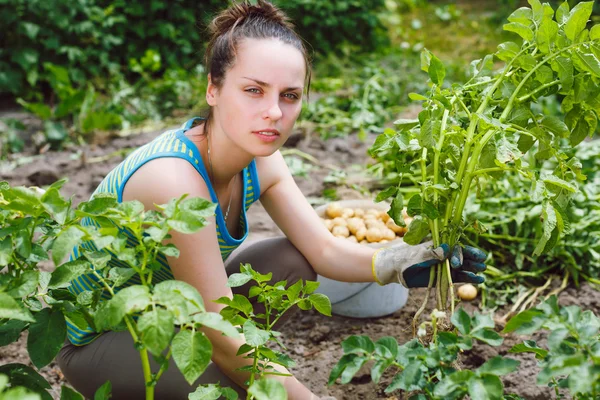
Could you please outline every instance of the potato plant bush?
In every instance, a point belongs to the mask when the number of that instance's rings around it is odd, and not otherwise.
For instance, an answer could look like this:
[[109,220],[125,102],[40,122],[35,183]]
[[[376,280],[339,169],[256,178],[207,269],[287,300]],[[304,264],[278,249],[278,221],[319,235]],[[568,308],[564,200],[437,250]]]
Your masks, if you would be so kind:
[[[509,171],[532,183],[532,189],[522,194],[542,204],[543,232],[533,251],[538,255],[553,248],[560,239],[568,222],[565,210],[578,188],[578,182],[584,179],[579,160],[569,151],[594,132],[597,126],[599,106],[600,52],[600,25],[586,29],[594,2],[581,2],[571,9],[566,1],[555,10],[550,5],[530,0],[530,7],[522,7],[510,15],[504,28],[521,37],[520,43],[508,42],[500,44],[496,53],[471,63],[471,79],[463,84],[444,85],[445,70],[441,61],[427,50],[422,53],[422,67],[429,75],[430,90],[424,94],[411,94],[411,99],[423,101],[423,110],[416,120],[396,120],[396,130],[389,129],[379,136],[371,150],[373,154],[395,154],[399,160],[414,160],[408,165],[398,161],[397,172],[420,176],[420,192],[408,200],[408,214],[414,218],[404,239],[407,243],[417,244],[430,234],[435,245],[447,243],[451,246],[462,243],[464,228],[478,226],[478,221],[464,220],[466,200],[476,187]],[[437,308],[454,310],[453,284],[450,278],[450,266],[447,262],[432,270],[428,287],[436,287]],[[534,106],[542,97],[555,93],[561,94],[564,120],[538,112]],[[384,189],[385,197],[393,197],[390,215],[400,226],[402,222],[400,214],[405,202],[402,191],[395,185]],[[555,170],[538,173],[523,156],[532,152],[535,162],[554,158]],[[505,62],[503,68],[494,71],[495,59]],[[415,318],[415,325],[427,301],[427,297]]]

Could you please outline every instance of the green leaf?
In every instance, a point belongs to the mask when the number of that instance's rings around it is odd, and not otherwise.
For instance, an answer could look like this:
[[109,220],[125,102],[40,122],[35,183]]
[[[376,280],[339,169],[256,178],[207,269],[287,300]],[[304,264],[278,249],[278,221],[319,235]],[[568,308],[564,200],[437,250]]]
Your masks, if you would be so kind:
[[543,227],[543,231],[542,235],[539,240],[534,251],[534,255],[540,255],[544,250],[547,244],[551,237],[553,232],[557,225],[557,213],[555,208],[550,202],[546,202],[542,209]]
[[319,293],[312,294],[307,298],[310,302],[318,312],[322,314],[327,316],[331,316],[331,303],[329,299],[326,295]]
[[569,192],[573,193],[577,192],[578,188],[574,185],[554,175],[546,175],[542,180],[546,186],[547,187],[554,185]]
[[573,61],[569,58],[559,56],[551,62],[551,66],[553,70],[557,72],[560,81],[561,87],[559,93],[567,95],[569,94],[573,86],[574,81],[573,70]]
[[72,389],[66,386],[62,386],[61,391],[61,395],[60,400],[84,400],[84,397],[80,394]]
[[91,271],[89,262],[80,258],[75,260],[65,263],[60,266],[52,273],[52,277],[48,285],[50,289],[66,288],[71,285],[71,281],[83,274]]
[[375,344],[376,353],[383,357],[388,358],[396,359],[398,352],[398,343],[394,337],[384,337],[379,339]]
[[488,328],[475,331],[471,333],[472,337],[493,346],[499,346],[503,343],[503,338],[495,331]]
[[462,308],[458,308],[455,312],[451,317],[451,321],[456,328],[464,335],[468,335],[471,331],[471,319],[468,313]]
[[412,391],[421,389],[420,383],[423,379],[421,367],[423,363],[419,360],[411,360],[401,373],[397,374],[392,380],[389,386],[385,388],[385,393],[390,393],[399,389],[406,391]]
[[443,379],[436,385],[434,390],[434,394],[443,398],[456,398],[456,392],[463,388],[465,383],[469,381],[474,375],[473,371],[467,370],[464,370],[455,372]]
[[397,192],[398,188],[395,186],[391,186],[386,189],[378,193],[376,197],[375,202],[380,202],[389,198],[389,197],[394,196]]
[[528,42],[533,42],[534,38],[534,33],[530,27],[517,22],[512,22],[504,25],[503,28],[504,30],[516,33]]
[[0,347],[5,346],[18,340],[22,331],[26,328],[28,324],[26,322],[17,320],[9,320],[0,324]]
[[500,378],[494,375],[487,374],[487,375],[472,379],[468,383],[468,391],[469,395],[472,400],[503,400],[503,386]]
[[508,352],[515,353],[534,353],[537,359],[544,359],[548,353],[548,351],[537,346],[536,342],[532,340],[525,340],[524,342],[516,345],[511,348]]
[[600,40],[600,24],[597,24],[593,26],[590,31],[590,39],[593,40]]
[[488,360],[476,370],[480,374],[491,374],[499,376],[508,374],[516,371],[518,366],[520,365],[520,361],[514,360],[515,359],[505,358],[500,356],[496,356]]
[[184,376],[187,382],[192,385],[196,380],[206,369],[210,362],[212,351],[212,345],[209,339],[205,336],[203,332],[197,331],[191,331],[183,329],[175,335],[171,346],[173,359],[178,368]]
[[24,271],[17,279],[13,279],[9,287],[10,288],[6,293],[14,298],[18,299],[26,297],[34,293],[37,288],[39,281],[39,271]]
[[239,273],[235,273],[231,275],[230,275],[228,279],[227,284],[226,286],[231,287],[238,287],[242,286],[253,279],[251,274]]
[[27,309],[23,309],[19,304],[19,303],[6,293],[0,292],[0,318],[11,319],[23,321],[28,322],[35,322],[35,319]]
[[210,328],[223,332],[226,336],[233,337],[239,337],[239,334],[236,328],[229,322],[224,320],[220,314],[211,312],[205,312],[194,315],[194,321],[203,325]]
[[[222,389],[218,385],[214,384],[210,384],[206,385],[202,385],[198,386],[194,392],[189,394],[188,399],[191,400],[217,400],[221,397]],[[237,400],[237,392],[235,397]]]
[[345,354],[355,353],[360,355],[364,354],[368,355],[373,353],[375,350],[375,345],[371,339],[367,336],[361,335],[363,336],[351,336],[342,342],[342,348]]
[[306,281],[305,284],[303,291],[304,293],[308,295],[309,294],[314,293],[315,289],[316,291],[320,285],[320,282],[310,281]]
[[106,381],[101,387],[97,389],[94,395],[94,400],[108,400],[111,396],[112,386],[110,381]]
[[425,219],[420,216],[415,216],[410,224],[407,232],[403,238],[405,243],[412,245],[416,245],[422,242],[422,241],[430,232],[430,228],[428,223]]
[[58,234],[52,245],[52,259],[55,265],[59,265],[70,253],[75,246],[80,244],[81,240],[84,236],[84,234],[81,230],[74,226],[70,226]]
[[62,312],[48,308],[44,308],[43,310],[35,314],[35,322],[30,325],[27,343],[27,349],[32,363],[39,369],[47,365],[56,358],[66,339],[66,322]]
[[527,7],[521,7],[513,12],[507,19],[511,22],[519,23],[528,26],[532,25],[533,20],[533,10]]
[[174,314],[176,322],[180,324],[189,322],[191,314],[197,313],[205,311],[205,307],[201,296],[195,287],[183,281],[169,280],[161,282],[154,287],[153,301],[164,306]]
[[287,393],[285,388],[281,382],[272,379],[264,378],[261,379],[256,381],[248,388],[248,393],[252,396],[257,400],[287,400]]
[[402,226],[406,226],[404,219],[402,215],[402,211],[404,207],[404,202],[402,192],[398,191],[396,195],[392,201],[390,208],[387,213],[397,225]]
[[559,118],[555,116],[546,116],[541,120],[540,124],[545,127],[553,133],[562,137],[568,137],[570,132],[568,128],[564,122]]
[[50,384],[38,373],[31,367],[21,364],[12,363],[10,364],[0,365],[0,374],[8,376],[12,387],[23,386],[41,395],[43,400],[52,400],[52,398],[46,390],[51,388]]
[[135,270],[130,267],[114,267],[109,270],[108,276],[108,280],[112,282],[115,287],[121,286],[125,283],[132,277],[136,274]]
[[46,139],[50,142],[61,142],[65,140],[68,136],[67,130],[62,122],[49,121],[45,121],[44,126]]
[[569,16],[570,8],[568,2],[569,1],[565,1],[557,8],[556,15],[556,20],[561,26],[565,24],[567,21]]
[[0,267],[2,267],[7,266],[10,261],[12,260],[12,241],[10,236],[6,236],[3,240],[0,240]]
[[336,379],[340,377],[340,376],[349,365],[353,364],[355,359],[359,356],[355,354],[344,354],[338,362],[333,368],[330,373],[328,381],[328,385],[331,385],[335,383]]
[[565,24],[564,29],[565,34],[569,40],[574,41],[584,29],[592,13],[594,1],[590,1],[588,2],[581,2],[576,5],[570,12]]
[[498,45],[498,49],[495,54],[500,60],[505,61],[509,61],[513,59],[519,52],[521,48],[515,43],[509,41]]
[[514,332],[518,334],[530,334],[536,331],[544,324],[545,320],[544,315],[541,311],[537,310],[527,310],[520,313],[510,319],[507,323],[505,327],[502,332],[507,333]]
[[445,68],[443,64],[440,59],[435,56],[436,55],[431,54],[431,59],[429,67],[427,71],[432,82],[439,86],[442,86],[445,77],[446,71],[445,73]]
[[173,314],[169,311],[161,308],[156,308],[145,313],[139,317],[137,324],[140,334],[142,342],[154,356],[159,356],[165,348],[169,345],[170,341],[173,336],[175,331]]
[[592,53],[585,53],[577,49],[574,53],[576,60],[580,61],[577,65],[583,67],[585,71],[592,73],[595,77],[600,77],[600,60]]
[[103,303],[97,312],[94,319],[96,325],[98,329],[110,329],[118,325],[127,314],[142,311],[150,305],[151,301],[148,287],[140,285],[133,285],[121,290],[111,299]]
[[544,18],[542,22],[538,28],[536,38],[537,44],[541,52],[546,54],[550,53],[556,38],[559,28],[558,23],[552,20],[552,16],[548,18]]
[[269,332],[258,328],[253,321],[249,320],[244,323],[243,327],[243,331],[246,342],[251,346],[255,347],[262,346],[269,340],[270,336]]
[[394,124],[398,130],[407,130],[412,128],[418,125],[419,122],[418,119],[407,119],[401,118],[394,121]]
[[42,103],[30,103],[18,97],[17,101],[22,107],[31,112],[43,120],[49,120],[52,116],[52,110],[46,105]]

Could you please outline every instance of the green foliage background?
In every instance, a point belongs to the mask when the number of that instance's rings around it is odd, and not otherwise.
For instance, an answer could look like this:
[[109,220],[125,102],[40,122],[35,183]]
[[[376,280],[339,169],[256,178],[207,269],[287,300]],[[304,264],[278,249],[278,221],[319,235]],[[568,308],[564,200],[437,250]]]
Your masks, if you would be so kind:
[[[45,65],[52,64],[66,68],[74,84],[81,85],[119,74],[130,80],[136,78],[135,61],[157,54],[161,63],[149,66],[153,75],[161,75],[169,68],[190,68],[202,62],[203,46],[207,40],[206,25],[215,12],[227,5],[223,0],[184,0],[136,2],[121,0],[0,0],[0,25],[4,28],[0,39],[0,93],[8,93],[29,99],[38,98],[47,93],[53,75]],[[331,52],[350,39],[354,46],[371,50],[386,43],[385,32],[376,14],[384,5],[384,0],[326,2],[315,0],[275,0],[293,18],[301,35],[319,52]]]

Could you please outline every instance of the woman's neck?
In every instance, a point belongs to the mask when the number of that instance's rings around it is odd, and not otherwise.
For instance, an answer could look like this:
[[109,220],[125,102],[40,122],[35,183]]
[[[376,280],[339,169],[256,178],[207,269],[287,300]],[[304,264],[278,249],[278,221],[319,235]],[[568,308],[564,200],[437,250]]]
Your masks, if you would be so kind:
[[[212,184],[215,189],[228,186],[234,177],[250,164],[254,157],[241,149],[232,142],[222,131],[218,131],[218,127],[212,127],[207,136],[203,135],[204,123],[189,130],[186,134],[198,148],[203,160],[205,167],[211,178]],[[210,147],[210,156],[207,152]]]

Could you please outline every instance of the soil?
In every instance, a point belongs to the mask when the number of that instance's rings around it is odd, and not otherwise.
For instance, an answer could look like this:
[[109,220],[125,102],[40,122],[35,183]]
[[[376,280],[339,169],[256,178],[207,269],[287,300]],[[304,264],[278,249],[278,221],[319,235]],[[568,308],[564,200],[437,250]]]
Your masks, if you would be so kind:
[[[384,336],[393,336],[401,343],[412,339],[411,320],[425,293],[423,289],[413,289],[406,305],[400,310],[388,316],[379,318],[357,319],[337,316],[325,317],[313,311],[296,313],[282,329],[284,343],[288,349],[288,354],[298,363],[292,372],[317,394],[323,396],[329,395],[341,399],[405,399],[403,394],[385,394],[384,390],[393,377],[385,375],[379,384],[372,383],[369,370],[365,369],[359,372],[350,384],[326,386],[330,371],[342,355],[341,342],[350,335],[366,335],[375,340]],[[132,136],[107,140],[103,143],[70,147],[62,151],[48,151],[15,168],[0,167],[0,179],[6,180],[13,186],[24,185],[44,186],[64,177],[69,178],[62,190],[63,195],[71,195],[75,204],[87,199],[106,174],[124,158],[123,149],[134,148],[149,141],[162,131],[153,131]],[[296,181],[304,194],[310,200],[322,199],[324,186],[323,179],[330,171],[324,165],[333,165],[351,172],[353,164],[364,164],[369,160],[366,149],[376,139],[373,134],[363,143],[354,135],[341,139],[331,139],[325,142],[313,137],[309,139],[298,133],[291,137],[286,146],[295,148],[313,156],[320,162],[322,168],[314,168],[308,172],[309,178],[296,177]],[[503,381],[508,391],[518,394],[524,398],[540,400],[556,398],[551,388],[536,386],[534,382],[538,371],[535,359],[532,355],[510,355],[507,350],[524,338],[510,336],[499,349],[479,344],[471,351],[465,353],[461,361],[465,368],[476,368],[489,358],[496,355],[507,355],[522,361],[519,371],[504,377]],[[600,293],[585,284],[579,288],[569,287],[558,297],[561,305],[576,304],[600,315]],[[249,242],[282,234],[261,205],[257,203],[249,209],[250,231]],[[17,343],[0,348],[0,365],[16,362],[32,365],[26,352],[26,338],[24,334]],[[57,365],[53,363],[40,371],[52,385],[52,394],[57,400],[60,396],[60,385],[66,383]],[[342,199],[365,198],[364,194],[350,188],[338,188],[337,193]],[[364,177],[355,174],[348,179],[359,185],[368,183]],[[464,306],[469,312],[476,309],[477,303],[469,303]]]

